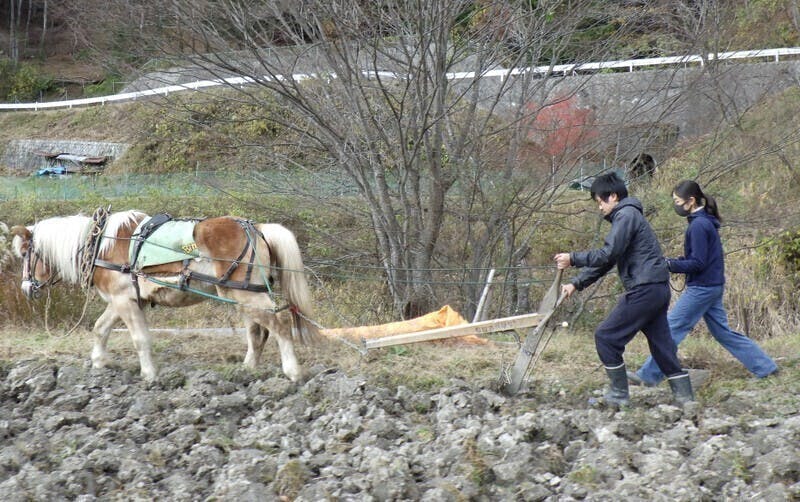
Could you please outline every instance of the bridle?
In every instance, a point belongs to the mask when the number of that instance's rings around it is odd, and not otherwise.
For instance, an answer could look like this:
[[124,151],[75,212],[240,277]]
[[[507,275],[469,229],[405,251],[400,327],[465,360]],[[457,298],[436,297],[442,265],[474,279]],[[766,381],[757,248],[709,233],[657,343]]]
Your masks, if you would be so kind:
[[35,277],[36,266],[42,261],[40,253],[34,249],[32,236],[27,242],[27,249],[22,257],[23,261],[21,288],[28,299],[40,298],[41,294],[41,290],[51,285],[55,284],[60,280],[56,278],[56,274],[51,274],[47,280],[43,282],[38,281]]

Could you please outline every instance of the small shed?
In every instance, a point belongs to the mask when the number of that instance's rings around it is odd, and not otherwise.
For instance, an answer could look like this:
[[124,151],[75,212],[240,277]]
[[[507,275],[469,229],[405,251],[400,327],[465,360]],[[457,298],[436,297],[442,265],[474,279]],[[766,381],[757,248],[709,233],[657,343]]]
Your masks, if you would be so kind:
[[96,174],[102,171],[105,167],[106,162],[109,160],[109,156],[89,156],[67,153],[61,153],[35,152],[36,155],[42,157],[45,161],[45,167],[37,171],[36,175],[42,176],[51,175],[82,174]]

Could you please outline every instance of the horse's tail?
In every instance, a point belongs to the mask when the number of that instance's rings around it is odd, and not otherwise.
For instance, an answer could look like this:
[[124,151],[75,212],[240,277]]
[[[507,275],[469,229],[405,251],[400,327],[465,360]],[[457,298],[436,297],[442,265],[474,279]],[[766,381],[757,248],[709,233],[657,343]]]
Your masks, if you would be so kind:
[[269,223],[257,225],[258,230],[262,233],[273,256],[280,275],[279,279],[282,291],[290,307],[292,313],[294,325],[293,333],[302,343],[309,343],[321,339],[318,326],[313,320],[313,305],[311,292],[306,277],[301,252],[294,234],[289,229],[279,224]]

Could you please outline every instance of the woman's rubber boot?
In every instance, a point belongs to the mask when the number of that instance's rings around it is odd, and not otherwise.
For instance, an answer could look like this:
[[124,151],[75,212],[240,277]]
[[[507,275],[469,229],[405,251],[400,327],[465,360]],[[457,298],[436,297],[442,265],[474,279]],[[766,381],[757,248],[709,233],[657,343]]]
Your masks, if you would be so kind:
[[604,367],[610,380],[610,385],[608,390],[604,396],[604,402],[608,405],[620,407],[630,405],[629,395],[628,380],[625,364],[612,368]]
[[695,401],[695,397],[693,391],[691,381],[688,373],[685,373],[668,377],[668,381],[672,391],[675,402],[681,405]]

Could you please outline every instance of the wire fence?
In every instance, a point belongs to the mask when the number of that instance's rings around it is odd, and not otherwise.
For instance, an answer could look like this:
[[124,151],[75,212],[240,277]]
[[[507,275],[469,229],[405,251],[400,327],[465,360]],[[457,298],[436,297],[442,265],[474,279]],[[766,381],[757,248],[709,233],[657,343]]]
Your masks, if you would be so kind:
[[[255,195],[262,193],[287,196],[311,196],[315,198],[350,197],[360,195],[356,182],[342,172],[329,169],[316,170],[300,169],[269,169],[231,172],[225,171],[201,171],[174,173],[128,174],[69,174],[18,176],[0,176],[0,201],[27,199],[55,201],[60,200],[76,200],[99,197],[109,199],[130,197],[187,196],[218,196],[222,194]],[[583,164],[569,170],[575,178],[551,180],[554,185],[563,185],[578,190],[585,190],[597,174],[613,170],[628,182],[634,182],[637,178],[631,176],[624,169],[604,162],[595,164]],[[473,178],[458,178],[449,193],[456,195],[463,195],[472,189]],[[489,187],[503,182],[501,174],[488,172],[483,174],[481,183]],[[385,181],[392,190],[399,190],[399,180],[390,178]],[[528,179],[529,172],[519,171],[520,183]]]
[[37,200],[74,200],[92,196],[110,199],[135,196],[217,196],[222,192],[238,192],[262,189],[277,195],[290,195],[310,191],[321,196],[347,196],[357,194],[356,186],[341,176],[326,172],[296,171],[292,172],[271,170],[266,171],[232,172],[208,172],[145,174],[112,174],[36,176],[0,176],[0,200],[5,201],[29,198]]

